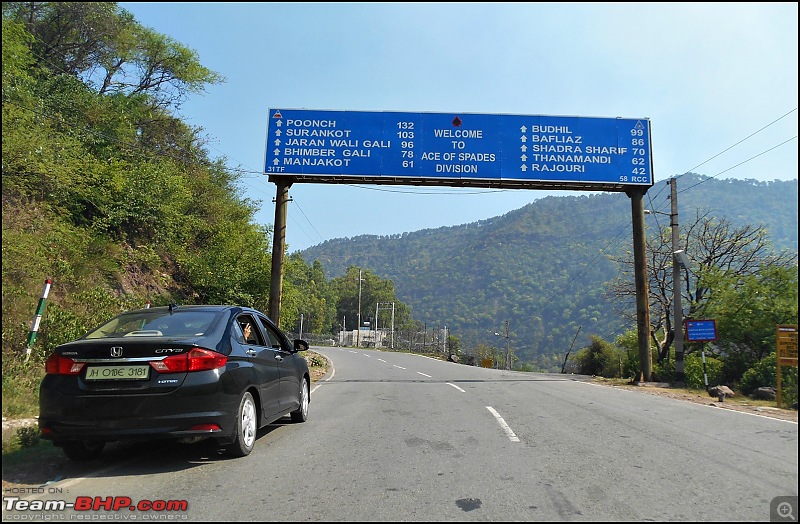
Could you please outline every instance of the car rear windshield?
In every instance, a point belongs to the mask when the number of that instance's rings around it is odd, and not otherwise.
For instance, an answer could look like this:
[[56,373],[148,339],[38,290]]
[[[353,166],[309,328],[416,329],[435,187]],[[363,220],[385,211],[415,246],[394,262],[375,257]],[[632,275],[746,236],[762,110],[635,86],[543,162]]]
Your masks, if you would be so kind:
[[141,310],[120,315],[88,333],[84,338],[91,339],[126,337],[192,337],[205,335],[220,312],[183,310],[176,310],[171,313],[167,310]]

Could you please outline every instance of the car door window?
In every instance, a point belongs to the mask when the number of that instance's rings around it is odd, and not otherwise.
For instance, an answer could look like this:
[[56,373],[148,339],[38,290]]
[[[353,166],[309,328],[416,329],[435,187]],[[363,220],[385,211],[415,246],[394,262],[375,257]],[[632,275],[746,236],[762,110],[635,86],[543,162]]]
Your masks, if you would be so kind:
[[259,319],[266,335],[267,339],[267,345],[274,348],[284,349],[281,341],[281,337],[277,334],[270,324],[263,318],[259,317]]
[[237,319],[237,323],[240,327],[241,337],[245,344],[264,346],[265,345],[261,333],[252,316],[248,315],[240,315]]

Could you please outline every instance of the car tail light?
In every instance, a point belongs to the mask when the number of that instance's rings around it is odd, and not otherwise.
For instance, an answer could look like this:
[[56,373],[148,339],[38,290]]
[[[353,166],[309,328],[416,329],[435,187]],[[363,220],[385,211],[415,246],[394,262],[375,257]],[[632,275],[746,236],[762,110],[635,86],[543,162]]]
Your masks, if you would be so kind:
[[61,356],[57,353],[53,353],[46,359],[45,366],[46,374],[59,375],[78,375],[86,363],[81,362],[77,362],[70,358]]
[[217,424],[211,423],[206,424],[199,424],[195,425],[190,428],[193,431],[200,431],[217,432],[221,431],[221,427]]
[[184,372],[203,371],[217,369],[226,365],[227,357],[211,350],[196,347],[191,349],[187,353],[180,355],[174,355],[159,361],[154,361],[150,362],[151,367],[160,373],[171,373]]

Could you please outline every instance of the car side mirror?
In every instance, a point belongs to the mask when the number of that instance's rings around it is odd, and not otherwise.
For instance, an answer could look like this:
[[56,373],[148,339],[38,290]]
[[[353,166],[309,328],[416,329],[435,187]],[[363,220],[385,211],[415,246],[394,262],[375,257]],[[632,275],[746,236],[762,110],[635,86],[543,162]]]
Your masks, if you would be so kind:
[[307,341],[300,339],[294,339],[293,342],[294,350],[297,351],[305,351],[309,349],[309,345]]

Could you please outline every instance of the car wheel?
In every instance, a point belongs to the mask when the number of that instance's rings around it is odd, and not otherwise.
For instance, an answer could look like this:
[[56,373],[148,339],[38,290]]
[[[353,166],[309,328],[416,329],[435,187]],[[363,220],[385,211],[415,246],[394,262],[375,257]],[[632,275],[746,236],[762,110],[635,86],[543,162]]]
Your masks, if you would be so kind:
[[258,428],[256,406],[252,396],[249,392],[245,392],[242,397],[239,407],[237,416],[236,435],[235,441],[227,447],[226,451],[232,456],[241,457],[248,455],[253,449]]
[[68,441],[61,444],[62,449],[68,458],[74,461],[84,462],[99,458],[105,445],[105,442],[99,441],[88,441],[81,440],[77,441]]
[[299,393],[299,408],[295,411],[291,412],[291,418],[293,422],[301,423],[306,421],[308,417],[308,413],[309,401],[310,401],[308,384],[306,378],[303,376]]

